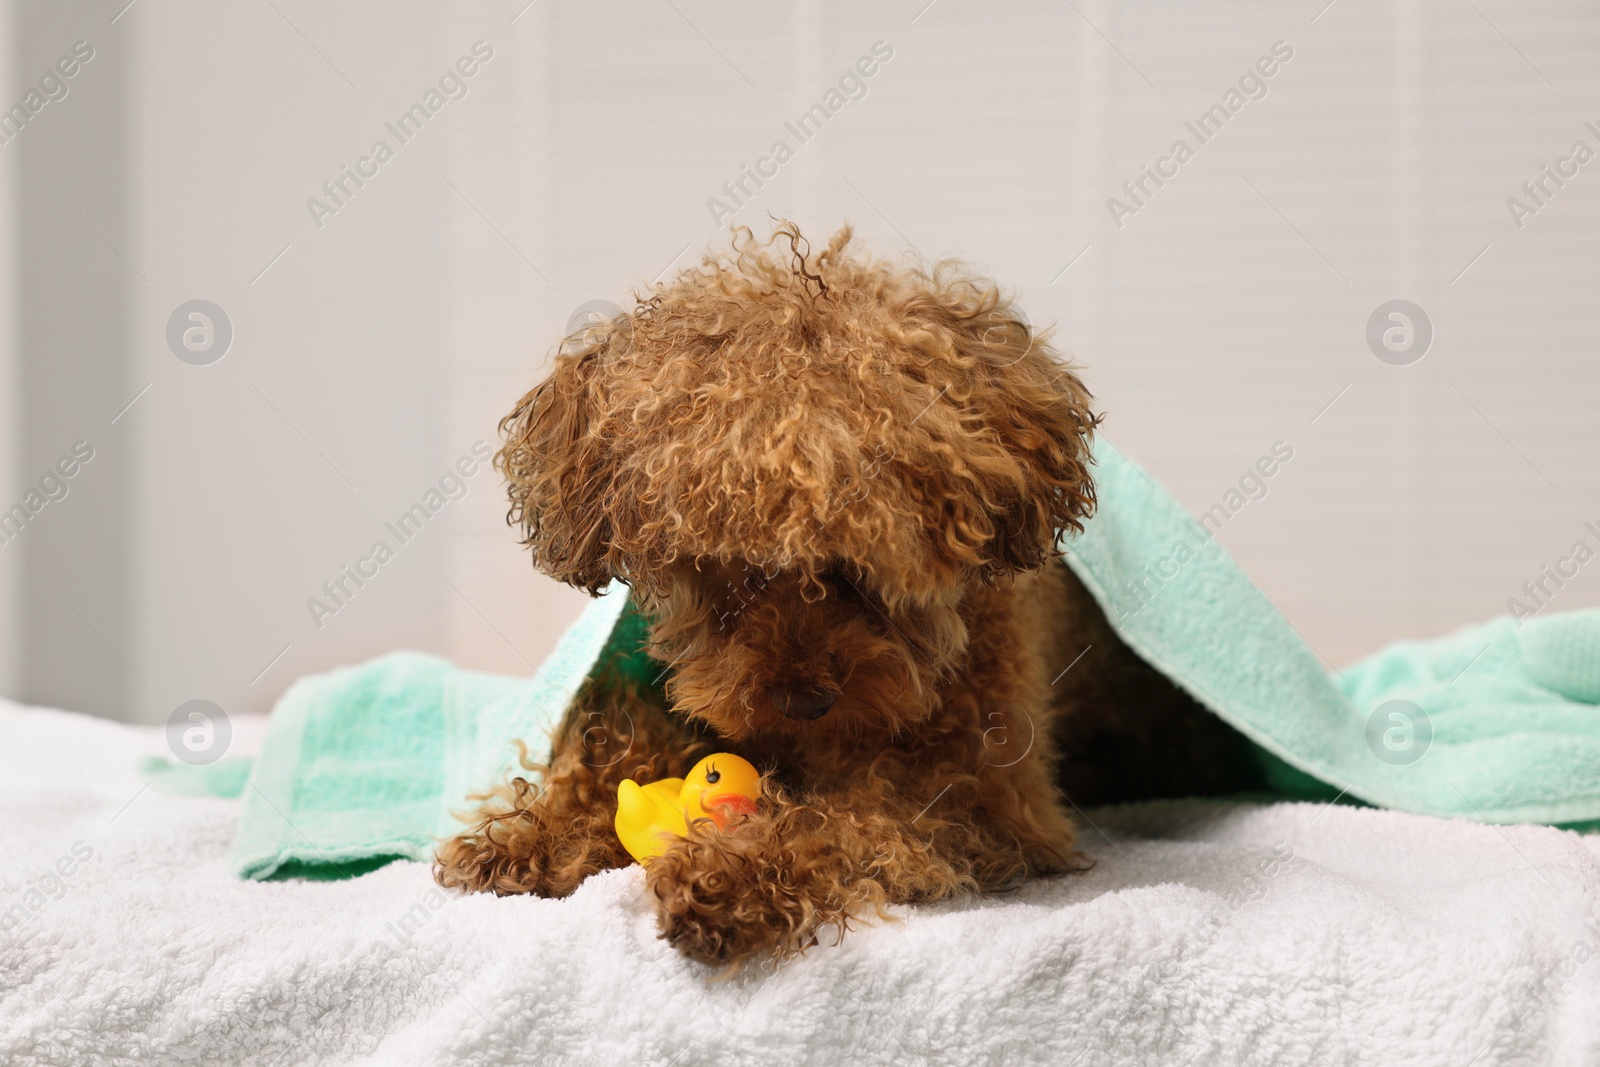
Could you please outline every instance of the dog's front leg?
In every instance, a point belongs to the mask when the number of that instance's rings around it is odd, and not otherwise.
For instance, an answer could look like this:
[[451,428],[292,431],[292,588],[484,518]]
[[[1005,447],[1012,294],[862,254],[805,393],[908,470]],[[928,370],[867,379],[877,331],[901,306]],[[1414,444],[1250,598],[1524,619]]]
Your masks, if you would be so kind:
[[505,894],[531,893],[549,897],[568,896],[588,875],[632,862],[613,829],[617,787],[627,777],[645,781],[680,775],[715,747],[707,738],[664,709],[654,695],[590,682],[577,696],[553,739],[550,762],[543,766],[523,760],[526,770],[542,772],[533,778],[517,777],[482,797],[482,807],[468,818],[473,828],[443,844],[437,853],[434,874],[441,885]]
[[969,827],[942,817],[917,818],[932,797],[892,795],[880,787],[795,802],[771,787],[759,812],[722,831],[702,824],[647,866],[647,885],[656,905],[662,936],[687,956],[708,964],[737,964],[755,957],[791,957],[815,943],[819,929],[831,926],[842,934],[852,919],[883,915],[884,904],[933,900],[980,888],[971,854],[991,846]]
[[1032,715],[1020,705],[1007,705],[983,714],[984,731],[968,760],[974,765],[979,784],[977,805],[979,821],[992,830],[993,842],[979,858],[980,879],[986,889],[1001,885],[1017,874],[1015,859],[1019,854],[1029,874],[1047,874],[1081,868],[1085,863],[1075,848],[1075,828],[1068,809],[1072,803],[1053,781],[1056,758],[1051,739],[1035,721],[1049,723],[1048,714]]

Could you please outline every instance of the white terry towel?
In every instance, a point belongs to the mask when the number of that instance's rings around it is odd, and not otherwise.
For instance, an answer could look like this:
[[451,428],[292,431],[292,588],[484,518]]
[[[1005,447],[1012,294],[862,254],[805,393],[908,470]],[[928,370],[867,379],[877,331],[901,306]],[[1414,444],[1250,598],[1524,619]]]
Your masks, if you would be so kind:
[[[592,878],[568,901],[452,895],[435,887],[424,864],[399,863],[345,882],[239,882],[225,862],[238,801],[165,797],[140,787],[132,761],[162,748],[160,731],[0,703],[0,1064],[162,1063],[315,1064],[789,1064],[793,1063],[1112,1064],[1600,1064],[1600,839],[1539,827],[1500,827],[1350,807],[1169,802],[1090,811],[1082,842],[1097,864],[1090,872],[1038,881],[1001,896],[895,911],[901,922],[859,929],[769,973],[753,969],[720,983],[657,940],[637,867]],[[259,736],[260,722],[236,722],[236,738]]]

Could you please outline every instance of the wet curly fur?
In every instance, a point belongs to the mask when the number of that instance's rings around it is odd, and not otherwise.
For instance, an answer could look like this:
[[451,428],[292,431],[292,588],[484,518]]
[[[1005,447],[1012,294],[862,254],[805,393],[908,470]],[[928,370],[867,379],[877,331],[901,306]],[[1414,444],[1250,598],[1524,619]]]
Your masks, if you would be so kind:
[[1078,531],[1095,506],[1089,445],[1098,422],[1085,386],[998,289],[951,263],[908,269],[852,253],[848,227],[815,253],[790,223],[763,244],[740,230],[731,250],[654,289],[632,312],[567,339],[550,374],[504,419],[498,465],[510,484],[511,514],[541,571],[593,594],[620,579],[649,623],[648,653],[662,665],[655,683],[638,683],[608,663],[591,675],[555,736],[550,761],[482,796],[470,829],[440,847],[435,876],[447,887],[564,897],[591,873],[632,862],[611,828],[618,782],[679,775],[710,751],[737,751],[765,771],[759,812],[721,831],[702,823],[645,870],[663,936],[692,958],[714,964],[790,955],[893,904],[938,900],[1076,866],[1072,806],[1124,797],[1206,791],[1241,784],[1247,763],[1238,738],[1129,652],[1056,552],[1057,531]]

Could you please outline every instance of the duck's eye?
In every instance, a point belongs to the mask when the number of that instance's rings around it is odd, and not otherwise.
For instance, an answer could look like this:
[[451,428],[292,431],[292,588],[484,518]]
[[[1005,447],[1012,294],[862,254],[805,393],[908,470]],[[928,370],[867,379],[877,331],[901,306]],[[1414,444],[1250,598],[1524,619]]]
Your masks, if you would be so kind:
[[720,781],[721,776],[719,770],[711,769],[706,772],[705,779],[708,784],[715,784]]

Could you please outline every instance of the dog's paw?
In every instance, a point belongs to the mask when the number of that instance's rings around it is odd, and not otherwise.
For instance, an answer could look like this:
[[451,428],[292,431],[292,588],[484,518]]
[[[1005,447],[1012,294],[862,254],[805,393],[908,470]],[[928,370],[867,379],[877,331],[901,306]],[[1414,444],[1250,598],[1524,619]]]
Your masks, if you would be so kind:
[[1071,845],[1061,846],[1050,846],[1040,845],[1025,850],[1024,855],[1027,867],[1026,876],[1046,876],[1065,873],[1077,873],[1089,870],[1094,866],[1094,859]]
[[532,894],[545,897],[566,897],[592,873],[619,865],[619,845],[607,833],[608,827],[592,820],[563,820],[559,814],[535,802],[509,810],[486,813],[473,829],[443,843],[435,854],[434,877],[443,886],[499,895]]
[[711,832],[688,839],[652,861],[647,870],[649,891],[656,903],[661,936],[689,958],[711,965],[735,964],[756,956],[784,956],[798,953],[811,943],[815,922],[792,874],[778,869],[765,848],[748,839]]
[[781,959],[799,954],[815,943],[818,929],[828,924],[843,932],[852,916],[881,900],[881,892],[835,850],[812,850],[807,843],[774,835],[771,820],[757,816],[728,831],[696,828],[689,837],[649,863],[646,882],[656,905],[662,937],[690,958],[712,965],[736,965],[755,958]]

